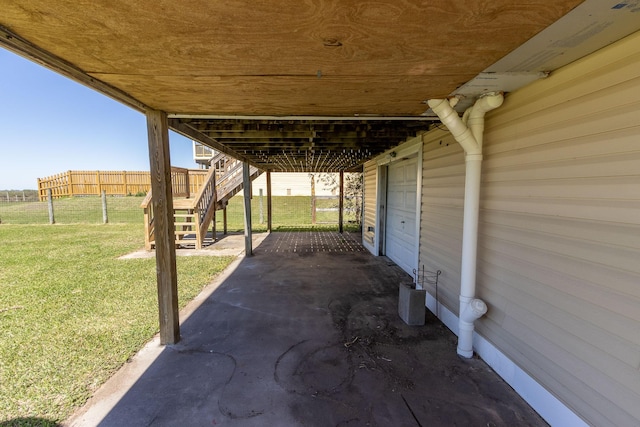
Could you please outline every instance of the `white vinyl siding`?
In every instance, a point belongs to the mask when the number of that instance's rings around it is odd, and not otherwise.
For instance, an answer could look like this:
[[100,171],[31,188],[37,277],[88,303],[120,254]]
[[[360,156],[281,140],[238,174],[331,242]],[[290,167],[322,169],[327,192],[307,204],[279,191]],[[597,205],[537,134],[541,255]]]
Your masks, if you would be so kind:
[[[364,188],[363,225],[362,232],[364,241],[365,241],[370,245],[375,245],[375,233],[378,233],[377,226],[377,164],[375,161],[369,161],[364,166]],[[369,231],[370,227],[373,231]]]
[[423,162],[420,246],[420,268],[433,272],[441,269],[437,291],[434,285],[427,285],[426,288],[431,297],[435,299],[437,293],[439,302],[456,314],[458,310],[458,299],[460,279],[460,273],[465,171],[463,150],[447,131],[435,130],[423,136]]
[[[504,105],[487,116],[485,138],[478,251],[477,295],[488,303],[489,313],[475,324],[478,332],[590,424],[600,426],[640,426],[640,33],[553,73],[550,77],[507,96]],[[446,289],[443,303],[456,313],[460,251],[463,157],[447,166],[446,148],[432,134],[431,141],[425,144],[421,260],[429,269],[443,269],[442,287]]]

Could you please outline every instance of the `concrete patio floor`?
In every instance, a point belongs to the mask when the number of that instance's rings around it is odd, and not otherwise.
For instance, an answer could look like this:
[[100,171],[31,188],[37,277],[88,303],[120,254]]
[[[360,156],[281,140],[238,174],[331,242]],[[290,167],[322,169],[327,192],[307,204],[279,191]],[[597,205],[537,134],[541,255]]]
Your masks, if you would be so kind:
[[182,313],[181,342],[161,348],[155,338],[95,394],[93,398],[64,425],[79,426],[485,426],[544,426],[545,422],[479,358],[463,359],[456,356],[456,337],[428,311],[425,326],[406,326],[397,314],[398,284],[411,282],[411,278],[385,257],[373,257],[359,243],[359,236],[326,232],[281,232],[260,236],[262,242],[254,248],[254,257],[240,258]]

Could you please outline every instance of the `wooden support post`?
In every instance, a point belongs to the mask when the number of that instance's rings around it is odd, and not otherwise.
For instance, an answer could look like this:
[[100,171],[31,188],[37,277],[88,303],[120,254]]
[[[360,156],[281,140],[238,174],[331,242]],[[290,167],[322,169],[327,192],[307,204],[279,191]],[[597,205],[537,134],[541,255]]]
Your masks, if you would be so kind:
[[218,202],[217,183],[217,179],[216,172],[214,172],[213,177],[213,185],[214,197],[212,201],[211,200],[213,210],[212,219],[212,242],[216,243],[217,237],[216,222],[217,220],[216,209]]
[[272,194],[271,175],[271,171],[267,171],[266,174],[267,197],[267,226],[268,232],[272,232]]
[[190,180],[188,170],[186,170],[185,175],[186,196],[186,198],[190,198],[190,193],[191,195],[190,188]]
[[264,220],[263,201],[263,190],[261,187],[259,190],[259,222],[261,225],[264,224]]
[[343,214],[344,208],[344,172],[341,170],[339,173],[339,232],[343,234],[343,220],[344,216]]
[[214,210],[212,218],[212,228],[211,226],[212,232],[212,242],[216,242],[217,238],[217,232],[216,225],[217,217],[215,207]]
[[107,191],[103,190],[101,196],[102,205],[103,223],[106,224],[108,223],[108,216],[107,205],[106,192]]
[[244,211],[244,225],[245,247],[245,256],[252,256],[252,233],[251,210],[251,191],[250,168],[249,163],[243,161],[243,177]]
[[311,186],[311,222],[314,226],[316,223],[316,208],[315,187],[315,177],[312,173],[310,178]]
[[[49,220],[50,224],[55,224],[54,212],[53,203],[52,190],[49,188],[47,191],[48,208],[49,216]],[[9,194],[7,191],[7,201],[9,198]]]
[[152,194],[151,205],[154,211],[155,231],[156,267],[159,308],[160,340],[161,345],[177,343],[180,338],[178,308],[177,279],[175,243],[175,228],[174,224],[168,128],[167,116],[165,112],[149,109],[146,113],[148,136]]
[[226,204],[225,207],[223,209],[223,234],[226,235],[228,234],[227,219],[227,209]]

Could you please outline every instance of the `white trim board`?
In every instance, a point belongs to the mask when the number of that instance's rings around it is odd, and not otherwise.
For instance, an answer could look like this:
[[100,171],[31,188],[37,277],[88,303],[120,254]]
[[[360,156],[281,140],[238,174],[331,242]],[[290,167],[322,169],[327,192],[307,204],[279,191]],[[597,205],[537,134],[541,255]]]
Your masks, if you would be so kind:
[[[548,423],[552,426],[567,427],[589,427],[589,425],[512,361],[503,353],[491,343],[474,331],[473,344],[473,350],[506,382]],[[436,305],[436,299],[427,293],[426,307],[434,314],[439,313],[441,321],[457,336],[458,332],[458,317],[451,311],[441,304]]]

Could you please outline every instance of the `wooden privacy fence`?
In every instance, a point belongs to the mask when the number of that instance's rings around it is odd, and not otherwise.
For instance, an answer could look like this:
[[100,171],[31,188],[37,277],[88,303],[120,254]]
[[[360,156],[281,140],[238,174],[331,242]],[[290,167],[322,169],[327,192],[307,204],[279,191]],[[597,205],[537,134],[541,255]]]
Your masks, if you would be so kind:
[[[47,190],[51,190],[52,198],[100,195],[104,191],[107,195],[122,196],[146,193],[151,189],[150,172],[146,171],[69,171],[37,180],[39,201],[47,200]],[[173,193],[175,197],[189,197],[197,192],[203,184],[208,171],[204,170],[172,167],[171,174]]]

